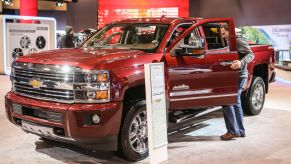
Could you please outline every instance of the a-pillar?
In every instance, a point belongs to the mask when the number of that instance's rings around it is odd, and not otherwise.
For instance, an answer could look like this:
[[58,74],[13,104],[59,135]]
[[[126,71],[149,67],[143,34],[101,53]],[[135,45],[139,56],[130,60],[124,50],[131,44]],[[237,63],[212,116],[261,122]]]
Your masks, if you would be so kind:
[[37,16],[38,6],[38,0],[20,0],[20,15],[23,16]]

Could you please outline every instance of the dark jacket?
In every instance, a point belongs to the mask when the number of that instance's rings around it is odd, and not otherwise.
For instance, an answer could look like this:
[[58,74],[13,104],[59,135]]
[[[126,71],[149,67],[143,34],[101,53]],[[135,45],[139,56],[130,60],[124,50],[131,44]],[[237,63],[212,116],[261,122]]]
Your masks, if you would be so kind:
[[239,56],[239,60],[241,61],[242,65],[239,71],[239,76],[242,77],[248,77],[247,65],[254,59],[254,55],[250,47],[245,38],[241,37],[237,37],[236,41],[238,54]]
[[70,34],[67,34],[63,36],[61,40],[61,48],[71,48],[75,47],[74,42],[74,36]]

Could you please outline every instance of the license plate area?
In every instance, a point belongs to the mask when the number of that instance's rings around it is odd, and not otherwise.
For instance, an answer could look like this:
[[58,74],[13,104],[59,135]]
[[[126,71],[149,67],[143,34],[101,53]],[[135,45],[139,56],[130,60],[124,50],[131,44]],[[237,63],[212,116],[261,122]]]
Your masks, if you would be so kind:
[[49,127],[39,125],[35,124],[22,120],[21,123],[23,129],[27,131],[41,135],[53,137],[57,137],[56,133],[55,135],[54,133],[54,129]]
[[63,122],[63,117],[62,113],[58,112],[50,111],[38,108],[34,108],[20,105],[20,104],[13,103],[12,105],[12,109],[13,113],[19,114],[21,115],[28,116],[45,120],[56,123],[62,124]]

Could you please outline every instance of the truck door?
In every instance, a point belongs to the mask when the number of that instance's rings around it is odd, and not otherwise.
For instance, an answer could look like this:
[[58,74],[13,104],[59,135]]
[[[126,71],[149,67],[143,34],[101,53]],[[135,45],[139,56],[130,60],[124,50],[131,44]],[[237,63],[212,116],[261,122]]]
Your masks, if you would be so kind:
[[[168,68],[169,75],[170,101],[170,109],[187,109],[222,105],[233,104],[237,102],[238,80],[238,70],[234,70],[230,68],[231,61],[238,60],[238,55],[236,51],[235,33],[232,19],[221,19],[217,21],[217,19],[209,19],[207,20],[199,21],[189,28],[177,38],[175,42],[171,44],[167,50],[165,58]],[[221,26],[226,25],[231,29],[230,31],[230,38],[222,38],[220,31]],[[202,45],[197,49],[191,47],[192,42]]]

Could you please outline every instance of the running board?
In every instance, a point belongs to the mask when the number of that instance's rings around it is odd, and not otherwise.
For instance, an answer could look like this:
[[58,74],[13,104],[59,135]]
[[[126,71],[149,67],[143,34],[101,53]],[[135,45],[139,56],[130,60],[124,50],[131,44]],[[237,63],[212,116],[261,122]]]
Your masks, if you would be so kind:
[[175,113],[171,113],[169,117],[169,122],[179,124],[177,123],[185,122],[185,121],[193,119],[193,118],[201,116],[207,114],[216,110],[220,109],[222,107],[210,107],[212,108],[202,109],[197,109],[182,111],[184,110],[173,112]]

